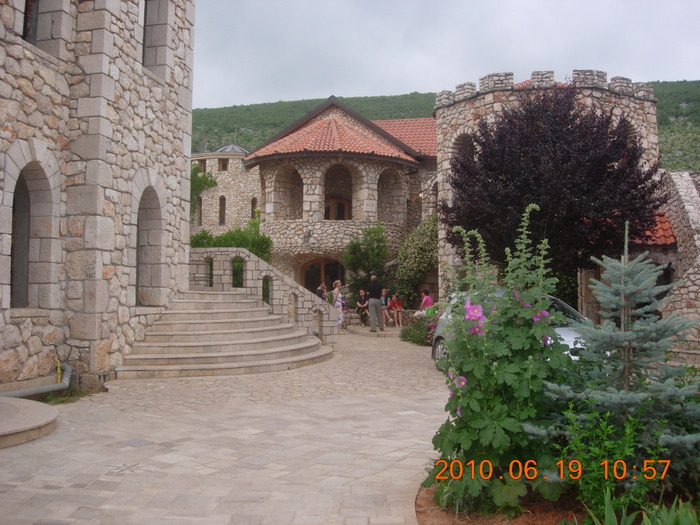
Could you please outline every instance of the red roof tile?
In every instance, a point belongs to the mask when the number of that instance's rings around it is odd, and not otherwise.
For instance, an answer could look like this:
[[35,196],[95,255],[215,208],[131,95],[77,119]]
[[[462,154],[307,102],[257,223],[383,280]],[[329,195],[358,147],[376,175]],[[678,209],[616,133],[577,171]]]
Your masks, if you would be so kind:
[[436,121],[433,117],[424,118],[385,120],[372,121],[372,122],[414,150],[424,155],[431,156],[437,156],[437,142]]
[[416,164],[416,159],[374,134],[370,130],[355,126],[349,122],[341,119],[329,117],[320,119],[305,126],[256,151],[245,160],[251,160],[269,156],[308,153],[324,153],[333,152],[372,155],[391,158]]
[[656,215],[656,224],[649,240],[643,241],[641,244],[652,246],[660,246],[676,244],[676,238],[674,234],[669,221],[665,214],[661,213]]

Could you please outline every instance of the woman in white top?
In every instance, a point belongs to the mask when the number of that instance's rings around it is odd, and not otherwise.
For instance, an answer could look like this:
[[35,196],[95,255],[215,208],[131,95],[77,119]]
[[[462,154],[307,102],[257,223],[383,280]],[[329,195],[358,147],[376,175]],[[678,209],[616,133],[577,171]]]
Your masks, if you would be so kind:
[[336,280],[333,284],[333,304],[336,309],[338,313],[338,334],[342,334],[341,330],[344,318],[343,311],[343,300],[342,295],[340,289],[342,285],[341,280]]

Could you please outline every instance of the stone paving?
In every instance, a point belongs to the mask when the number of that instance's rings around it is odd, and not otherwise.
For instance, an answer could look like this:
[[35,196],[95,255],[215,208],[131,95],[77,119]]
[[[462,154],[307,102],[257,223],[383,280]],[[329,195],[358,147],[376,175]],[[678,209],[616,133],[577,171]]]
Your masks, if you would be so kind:
[[370,525],[415,524],[414,499],[433,457],[431,438],[445,417],[443,408],[448,396],[442,376],[432,364],[429,347],[420,347],[394,339],[377,339],[350,334],[340,336],[334,357],[325,363],[290,371],[234,377],[113,381],[108,391],[59,407],[58,427],[52,434],[34,442],[0,450],[0,522],[6,525],[109,524],[227,524],[244,525],[321,524]]

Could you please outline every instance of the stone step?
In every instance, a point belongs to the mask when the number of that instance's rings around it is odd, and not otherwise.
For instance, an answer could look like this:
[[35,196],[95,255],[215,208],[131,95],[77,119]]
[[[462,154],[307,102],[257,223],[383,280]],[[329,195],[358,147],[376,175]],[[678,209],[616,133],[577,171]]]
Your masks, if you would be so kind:
[[273,325],[253,326],[248,326],[235,328],[214,330],[197,330],[191,329],[176,331],[167,331],[159,330],[146,332],[144,343],[173,343],[177,344],[190,343],[200,344],[204,341],[209,342],[236,342],[258,338],[262,336],[279,336],[293,333],[295,329],[294,325],[288,323],[284,324],[277,324]]
[[277,346],[272,348],[237,351],[190,354],[153,354],[124,356],[124,366],[176,366],[242,363],[246,362],[266,360],[279,360],[314,352],[320,347],[319,339],[309,337],[303,342],[291,345]]
[[181,299],[176,299],[171,302],[170,306],[170,310],[193,310],[197,311],[208,310],[218,310],[223,308],[228,309],[247,309],[261,307],[261,301],[250,299],[240,299],[229,302],[206,299],[197,300]]
[[288,370],[321,362],[332,357],[332,347],[322,346],[313,352],[301,354],[291,358],[275,359],[265,359],[257,361],[249,361],[233,363],[184,365],[152,366],[124,366],[117,368],[117,379],[196,377],[207,376],[238,375]]
[[217,301],[228,302],[248,299],[244,289],[233,289],[230,291],[204,291],[200,290],[184,292],[182,300],[198,300]]
[[161,343],[138,342],[133,345],[133,355],[158,354],[192,354],[240,351],[271,348],[280,345],[296,344],[305,340],[308,336],[305,331],[296,331],[286,334],[271,336],[257,333],[258,337],[242,340],[212,341],[178,342]]
[[0,397],[0,449],[28,442],[44,436],[50,433],[55,429],[59,411],[54,407],[46,404],[24,399],[9,397]]
[[176,331],[178,332],[189,331],[213,331],[229,329],[234,329],[241,327],[252,328],[266,326],[273,326],[280,323],[281,316],[273,315],[269,315],[257,317],[211,319],[207,314],[205,318],[196,320],[186,316],[182,316],[168,320],[161,320],[153,323],[152,328],[156,333]]
[[208,320],[231,319],[245,319],[264,316],[269,312],[269,307],[265,306],[244,309],[242,308],[231,309],[233,308],[223,308],[203,311],[198,309],[167,310],[162,313],[159,322],[170,321],[176,321],[184,319],[189,320]]

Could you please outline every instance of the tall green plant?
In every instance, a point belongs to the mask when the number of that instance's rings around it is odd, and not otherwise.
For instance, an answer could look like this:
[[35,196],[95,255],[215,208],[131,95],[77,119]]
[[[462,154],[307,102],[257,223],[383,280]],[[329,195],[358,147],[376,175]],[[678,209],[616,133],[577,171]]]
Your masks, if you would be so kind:
[[414,302],[418,296],[418,289],[423,279],[428,272],[437,268],[438,264],[438,220],[436,215],[430,215],[423,219],[419,225],[410,233],[400,247],[398,255],[398,269],[396,277],[396,289],[405,304],[409,305]]
[[[514,251],[508,250],[501,280],[497,281],[497,270],[488,260],[483,242],[475,231],[465,235],[464,277],[457,283],[463,294],[453,301],[449,329],[452,335],[446,344],[448,356],[444,368],[449,395],[446,410],[450,415],[433,438],[433,444],[441,457],[423,485],[437,484],[436,499],[441,506],[448,506],[457,511],[499,509],[513,514],[519,510],[519,497],[525,495],[529,483],[553,498],[559,486],[541,482],[544,476],[532,474],[539,467],[527,461],[544,463],[546,451],[539,440],[532,440],[522,426],[542,416],[544,380],[552,380],[564,371],[570,361],[550,322],[548,295],[554,288],[555,283],[546,266],[547,241],[542,241],[536,250],[530,241],[528,227],[530,213],[539,208],[530,204],[523,217]],[[463,466],[465,474],[458,478],[456,471],[440,476],[442,464]],[[475,239],[476,249],[471,247]]]

